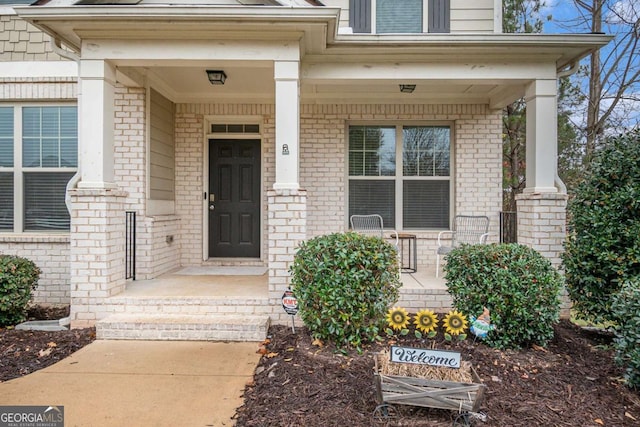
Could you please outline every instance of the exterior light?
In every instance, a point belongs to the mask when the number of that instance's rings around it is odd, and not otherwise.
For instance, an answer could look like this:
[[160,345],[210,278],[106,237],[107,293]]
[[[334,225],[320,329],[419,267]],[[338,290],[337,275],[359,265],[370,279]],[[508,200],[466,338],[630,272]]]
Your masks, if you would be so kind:
[[227,76],[223,70],[206,70],[207,75],[209,80],[212,85],[224,85],[224,84],[226,80]]
[[407,93],[411,93],[415,90],[416,86],[415,84],[401,84],[399,85],[400,89],[400,92]]

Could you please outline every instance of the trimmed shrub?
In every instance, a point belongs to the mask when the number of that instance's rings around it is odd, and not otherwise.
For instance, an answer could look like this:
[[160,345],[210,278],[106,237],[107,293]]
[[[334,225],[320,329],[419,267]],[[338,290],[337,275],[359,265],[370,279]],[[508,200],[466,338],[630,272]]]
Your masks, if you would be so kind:
[[27,259],[19,257],[6,255],[0,255],[0,326],[7,326],[14,325],[23,321],[26,319],[26,307],[31,298],[32,292],[36,289],[40,273],[40,269],[31,261]]
[[576,188],[575,196],[568,204],[570,234],[566,242],[563,259],[568,291],[577,317],[595,323],[614,321],[611,314],[612,297],[618,292],[622,283],[632,277],[640,275],[640,129],[608,140],[606,147],[599,152],[583,182]]
[[624,283],[621,288],[612,301],[612,314],[617,323],[615,344],[616,354],[616,362],[625,369],[624,377],[628,386],[632,388],[640,388],[640,277],[637,277]]
[[491,321],[496,327],[485,339],[486,343],[495,348],[518,348],[534,344],[544,345],[554,336],[553,325],[559,320],[562,278],[547,259],[534,250],[526,246],[515,244],[491,244],[487,245],[464,245],[448,254],[445,268],[447,284],[456,308],[467,315],[480,315],[485,307],[490,310]]
[[399,296],[400,281],[398,271],[397,248],[379,238],[365,236],[351,232],[326,235],[308,240],[301,245],[290,268],[292,289],[298,300],[299,313],[303,321],[314,337],[334,342],[338,348],[351,345],[359,349],[362,343],[375,340],[384,326],[385,315],[389,306],[395,303]]

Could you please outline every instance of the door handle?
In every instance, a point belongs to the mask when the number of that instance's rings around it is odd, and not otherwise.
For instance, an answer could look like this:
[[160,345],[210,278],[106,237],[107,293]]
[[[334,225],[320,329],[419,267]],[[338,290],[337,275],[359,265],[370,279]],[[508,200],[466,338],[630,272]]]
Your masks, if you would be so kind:
[[209,208],[210,211],[212,211],[216,208],[215,207],[214,205],[210,205]]

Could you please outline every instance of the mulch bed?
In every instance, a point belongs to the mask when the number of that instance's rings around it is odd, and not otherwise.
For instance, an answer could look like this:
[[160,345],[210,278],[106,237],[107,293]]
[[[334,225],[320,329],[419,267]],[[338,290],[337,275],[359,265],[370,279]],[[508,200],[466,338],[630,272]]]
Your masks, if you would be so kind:
[[[516,351],[498,351],[471,340],[449,343],[438,337],[434,340],[418,340],[409,336],[398,339],[397,344],[415,347],[460,350],[463,360],[470,361],[488,388],[481,410],[487,417],[486,422],[476,421],[476,426],[640,426],[640,394],[624,387],[621,381],[622,371],[614,365],[609,337],[587,332],[563,320],[555,329],[555,337],[546,349],[539,348]],[[369,426],[376,425],[399,426],[451,426],[456,414],[452,411],[397,405],[397,417],[377,423],[372,416],[377,404],[373,375],[373,355],[389,345],[389,341],[364,348],[362,353],[351,351],[344,355],[329,345],[315,346],[305,328],[297,328],[294,335],[290,327],[272,326],[269,332],[271,341],[259,350],[264,353],[256,370],[253,382],[246,387],[244,394],[245,404],[236,411],[237,426]],[[91,328],[57,332],[21,331],[0,328],[0,382],[16,378],[53,364],[95,340],[95,330]],[[31,313],[31,319],[56,318],[65,314],[45,309],[44,313]]]
[[[12,328],[0,328],[0,382],[7,381],[33,372],[51,365],[63,359],[91,342],[95,339],[95,328],[76,329],[65,331],[36,331],[16,330]],[[68,307],[58,307],[35,306],[29,309],[28,320],[54,320],[68,316]]]
[[[640,394],[624,387],[621,381],[622,371],[614,365],[609,337],[587,332],[563,320],[555,329],[555,337],[546,348],[536,348],[517,351],[498,351],[471,340],[450,343],[436,337],[435,348],[461,351],[462,359],[470,361],[488,388],[481,410],[487,417],[486,422],[477,421],[474,425],[514,427],[521,426],[640,426]],[[313,345],[310,336],[304,328],[292,332],[290,327],[272,326],[270,330],[270,342],[266,345],[252,384],[247,386],[244,394],[245,402],[236,415],[237,426],[376,426],[373,413],[377,405],[373,374],[373,355],[382,349],[384,345],[374,345],[364,349],[362,354],[352,351],[345,355],[337,353],[333,347]],[[397,407],[397,418],[383,420],[383,426],[451,426],[456,412],[402,405]],[[397,344],[430,349],[434,340],[420,340],[410,337],[401,337]]]

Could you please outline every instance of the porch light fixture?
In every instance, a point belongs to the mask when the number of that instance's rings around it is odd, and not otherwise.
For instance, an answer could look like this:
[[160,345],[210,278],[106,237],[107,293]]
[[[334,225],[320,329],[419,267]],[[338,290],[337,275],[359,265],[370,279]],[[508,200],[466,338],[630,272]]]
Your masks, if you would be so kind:
[[405,93],[411,93],[415,90],[416,86],[415,84],[400,84],[399,86],[400,88],[400,92]]
[[224,84],[226,80],[227,76],[223,70],[206,70],[207,75],[209,80],[212,85],[224,85]]

